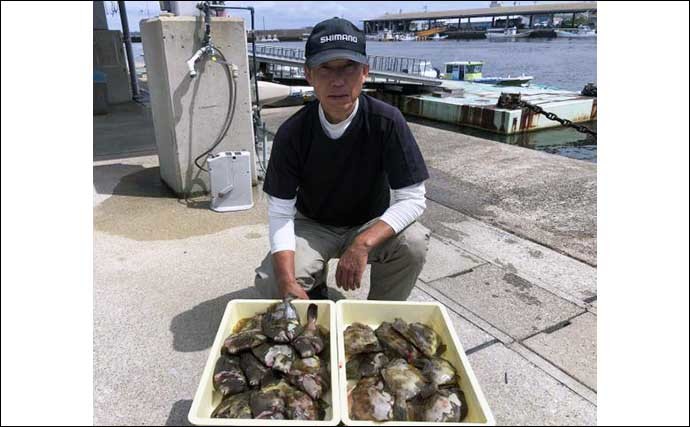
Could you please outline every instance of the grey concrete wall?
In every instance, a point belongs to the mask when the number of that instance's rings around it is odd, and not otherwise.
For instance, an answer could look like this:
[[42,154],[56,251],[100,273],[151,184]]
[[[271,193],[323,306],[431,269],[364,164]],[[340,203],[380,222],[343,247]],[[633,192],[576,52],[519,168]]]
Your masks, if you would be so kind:
[[[161,177],[178,195],[195,194],[209,191],[208,174],[194,166],[194,159],[211,146],[219,134],[229,105],[231,92],[223,66],[206,59],[197,62],[198,77],[190,79],[186,62],[200,47],[203,34],[203,23],[200,17],[158,17],[140,22],[147,71],[156,140],[160,163]],[[214,152],[237,150],[248,150],[252,156],[252,183],[257,184],[254,162],[254,137],[252,123],[248,61],[243,19],[214,17],[212,23],[212,41],[225,54],[227,61],[238,66],[239,72],[236,82],[237,98],[235,114],[229,130]]]
[[93,30],[107,30],[108,28],[107,22],[104,5],[104,1],[93,1]]
[[117,104],[130,101],[132,97],[125,54],[122,39],[121,32],[117,30],[93,30],[93,67],[102,71],[107,75],[108,102],[111,104]]

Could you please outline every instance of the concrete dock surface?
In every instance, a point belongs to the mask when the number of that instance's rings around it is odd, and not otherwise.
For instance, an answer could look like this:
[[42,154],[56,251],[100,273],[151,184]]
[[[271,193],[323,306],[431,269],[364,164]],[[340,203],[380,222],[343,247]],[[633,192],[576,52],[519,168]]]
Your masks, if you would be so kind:
[[[498,425],[596,425],[597,416],[596,347],[596,164],[529,150],[440,129],[428,122],[409,122],[432,175],[427,182],[427,208],[420,221],[433,231],[427,262],[409,300],[439,302],[445,305]],[[161,182],[147,106],[132,104],[94,118],[94,345],[94,423],[98,425],[188,425],[187,415],[226,303],[235,298],[257,298],[253,288],[254,271],[269,249],[266,199],[259,186],[254,188],[254,208],[247,211],[221,214],[210,211],[205,197],[181,201]],[[299,107],[262,110],[269,129],[274,130]],[[332,298],[367,298],[368,269],[361,289],[349,293],[335,290],[334,268],[330,268]]]

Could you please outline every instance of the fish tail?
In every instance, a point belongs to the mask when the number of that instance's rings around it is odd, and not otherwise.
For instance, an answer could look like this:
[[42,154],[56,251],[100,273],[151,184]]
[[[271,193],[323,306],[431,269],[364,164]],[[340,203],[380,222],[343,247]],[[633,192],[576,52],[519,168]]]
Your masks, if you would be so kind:
[[309,323],[311,324],[315,324],[316,320],[317,320],[318,306],[315,304],[311,303],[308,308],[307,313],[307,318]]

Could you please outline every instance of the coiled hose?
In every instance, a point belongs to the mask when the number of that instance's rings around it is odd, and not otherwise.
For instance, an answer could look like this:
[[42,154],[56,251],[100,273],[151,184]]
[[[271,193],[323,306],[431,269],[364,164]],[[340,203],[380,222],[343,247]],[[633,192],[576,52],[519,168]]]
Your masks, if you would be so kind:
[[[199,160],[208,156],[220,143],[227,133],[234,117],[236,106],[237,97],[236,88],[236,83],[234,79],[233,72],[230,68],[230,64],[226,60],[224,53],[214,46],[212,48],[214,52],[211,55],[213,62],[218,62],[224,66],[224,69],[228,78],[230,94],[230,100],[222,129],[218,136],[210,148],[195,158],[194,162],[197,167],[202,170],[208,172],[199,162]],[[213,57],[214,53],[220,57],[220,61],[218,61]]]

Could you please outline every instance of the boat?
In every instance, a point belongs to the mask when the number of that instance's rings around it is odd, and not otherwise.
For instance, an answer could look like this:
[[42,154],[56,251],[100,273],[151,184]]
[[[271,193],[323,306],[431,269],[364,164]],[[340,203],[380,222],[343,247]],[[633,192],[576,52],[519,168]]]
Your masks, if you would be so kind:
[[524,75],[519,76],[497,77],[483,77],[482,72],[483,62],[479,61],[453,61],[444,64],[445,71],[442,77],[447,80],[466,81],[483,84],[488,84],[500,86],[528,86],[533,77]]
[[510,27],[503,29],[499,30],[495,29],[489,29],[485,34],[486,38],[491,39],[509,39],[522,38],[529,37],[531,31],[528,31],[519,33],[516,27]]
[[379,41],[395,41],[395,38],[393,34],[392,30],[383,30],[385,31],[379,33]]
[[374,34],[367,34],[365,37],[367,41],[397,41],[397,36],[394,35],[392,30],[386,30],[380,31]]
[[406,34],[400,35],[398,38],[399,41],[416,41],[417,39],[417,38],[414,34],[408,33]]
[[592,38],[596,37],[596,31],[592,29],[589,26],[581,25],[574,31],[569,31],[557,29],[555,30],[557,37],[572,38]]
[[289,86],[274,83],[265,81],[258,81],[257,83],[259,91],[259,105],[262,106],[280,101],[290,96],[291,90]]
[[261,36],[257,39],[257,43],[272,43],[281,41],[276,37],[276,33],[272,35],[265,36]]
[[473,80],[474,83],[490,84],[497,86],[515,86],[526,87],[533,78],[533,76],[527,76],[523,74],[521,76],[517,76],[511,77],[510,75],[507,77],[483,77]]
[[302,33],[301,38],[302,41],[308,41],[308,39],[310,35],[310,33]]
[[443,40],[447,38],[449,36],[447,35],[443,35],[443,36],[438,33],[437,33],[432,37],[431,36],[430,40],[437,41]]
[[[262,106],[275,107],[282,107],[302,105],[306,102],[315,99],[315,93],[313,87],[309,86],[287,86],[271,83],[271,87],[266,87],[266,82],[260,82],[261,86],[259,87],[260,93],[260,102]],[[262,102],[261,103],[262,91],[275,94],[274,99],[267,99]],[[286,96],[284,87],[289,88],[289,92]]]

